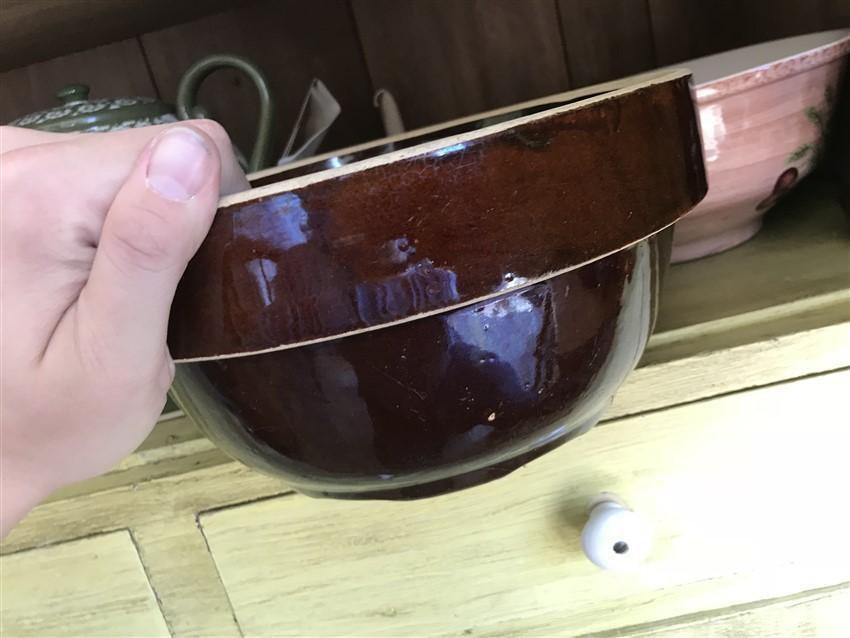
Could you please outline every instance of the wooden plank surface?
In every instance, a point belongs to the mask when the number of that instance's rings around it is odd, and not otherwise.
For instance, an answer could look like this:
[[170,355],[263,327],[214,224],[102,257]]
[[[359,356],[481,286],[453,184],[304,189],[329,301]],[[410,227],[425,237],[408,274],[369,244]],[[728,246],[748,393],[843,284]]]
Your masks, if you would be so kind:
[[[613,403],[603,418],[607,419],[659,409],[809,375],[850,366],[850,307],[839,310],[846,320],[841,323],[790,335],[779,336],[744,345],[716,350],[709,349],[686,358],[646,364],[633,372],[614,397]],[[850,304],[850,294],[844,298]]]
[[[203,514],[200,520],[241,628],[246,635],[377,636],[415,635],[552,636],[608,630],[850,581],[850,468],[845,461],[850,435],[841,413],[850,370],[729,396],[618,421],[595,430],[502,481],[438,499],[401,503],[334,502],[291,496]],[[648,562],[631,575],[602,572],[588,563],[579,549],[579,534],[590,498],[602,491],[618,492],[655,527],[655,545]],[[813,543],[812,526],[817,519],[829,522],[817,527],[817,541]]]
[[[372,90],[360,50],[352,17],[345,0],[266,0],[144,35],[142,41],[157,86],[164,99],[173,100],[182,74],[195,61],[208,54],[225,52],[242,55],[254,61],[268,76],[273,97],[277,103],[274,142],[276,160],[294,124],[302,101],[314,76],[321,79],[340,103],[343,112],[328,133],[323,149],[331,149],[379,137],[381,133],[380,120],[371,100]],[[249,155],[254,139],[258,111],[256,91],[252,83],[235,71],[219,71],[205,82],[199,94],[199,103],[224,125],[242,151]]]
[[[47,61],[0,73],[0,123],[4,124],[14,119],[32,112],[57,106],[56,93],[66,85],[74,83],[81,83],[90,85],[92,98],[110,98],[130,96],[156,96],[156,91],[149,74],[139,42],[135,39],[129,39],[93,49],[56,58]],[[28,6],[39,5],[39,2],[30,2]],[[0,17],[7,11],[4,7],[0,12]]]
[[353,8],[366,60],[374,87],[388,89],[396,98],[406,126],[414,128],[562,91],[569,86],[554,0],[427,0],[419,2],[399,2],[395,0],[353,0]]
[[290,489],[278,479],[257,472],[237,463],[232,462],[151,480],[138,484],[123,485],[100,492],[83,494],[72,498],[44,503],[31,512],[0,544],[0,556],[21,550],[83,537],[109,530],[140,527],[178,519],[182,515],[194,516],[197,512],[261,498],[290,493]]
[[826,5],[832,0],[737,0],[649,0],[657,60],[660,65],[669,64],[755,43],[827,29],[835,25]]
[[189,636],[225,638],[230,637],[239,638],[241,634],[233,616],[227,593],[219,579],[216,567],[193,513],[185,512],[162,520],[141,523],[135,527],[133,532],[152,587],[158,593],[161,609],[174,638]]
[[170,636],[129,533],[124,530],[65,543],[0,557],[0,634],[9,638],[30,636],[37,638],[116,636]]
[[0,69],[5,70],[132,37],[148,30],[174,24],[239,4],[245,4],[248,0],[206,0],[199,2],[163,0],[3,0],[0,12]]
[[653,38],[647,0],[558,0],[559,14],[571,82],[576,87],[602,82],[642,72],[655,67]]
[[850,585],[844,584],[823,588],[786,597],[733,607],[708,613],[681,618],[675,618],[638,628],[621,628],[611,632],[600,632],[583,638],[726,638],[844,638],[850,634]]
[[850,27],[850,4],[845,0],[824,0],[826,4],[826,22],[827,28],[839,28]]
[[[210,627],[207,623],[226,611],[214,600],[223,595],[208,556],[203,550],[203,540],[193,522],[194,512],[253,499],[260,499],[282,493],[282,486],[275,480],[232,463],[225,465],[147,482],[138,486],[127,486],[100,493],[48,504],[39,508],[20,525],[3,544],[3,551],[7,552],[126,525],[134,528],[144,561],[175,635],[203,635],[204,631],[194,633],[193,627]],[[647,437],[647,419],[657,420],[662,412],[646,417],[623,420],[601,426],[595,431],[515,475],[509,482],[503,481],[481,489],[504,493],[504,488],[511,486],[506,507],[512,511],[523,508],[516,503],[531,494],[531,502],[547,492],[557,472],[566,481],[572,481],[573,475],[566,473],[563,455],[573,449],[578,457],[587,453],[574,447],[612,427],[607,446],[621,451],[600,453],[602,459],[614,454],[604,465],[596,459],[594,466],[620,468],[622,455],[630,448],[637,458],[657,458],[645,452],[637,442]],[[564,488],[565,507],[574,508],[590,491],[614,488],[620,490],[638,506],[634,496],[607,479],[621,472],[601,470],[594,485],[568,486]],[[772,405],[767,399],[749,403],[746,393],[693,405],[725,406],[724,412],[743,420],[748,409],[758,414],[765,403]],[[742,441],[752,443],[757,436],[740,427],[731,432],[719,431],[713,445],[715,449],[725,441],[734,447]],[[683,436],[695,427],[705,430],[707,426],[682,417],[680,408],[665,427]],[[829,436],[825,440],[816,416],[808,413],[806,422],[809,429],[805,439],[829,446]],[[536,479],[516,485],[522,474],[542,464],[553,464],[556,469],[543,472],[552,475],[540,482]],[[290,525],[289,511],[286,518],[278,518],[279,532],[275,537],[271,532],[269,520],[266,525],[279,547],[268,555],[280,552],[280,547],[288,547],[291,539],[281,536]],[[627,487],[639,478],[644,488],[657,490],[652,474],[636,478],[627,466],[622,476],[616,476],[616,481],[628,483]],[[797,512],[804,514],[818,505],[797,498],[800,494],[792,491],[784,494]],[[198,600],[188,594],[193,588],[202,591],[211,608],[207,616],[199,616]],[[757,392],[771,391],[793,402],[802,398],[784,389],[794,389],[795,384],[786,384]],[[735,479],[728,476],[712,487],[713,495],[731,494],[729,483]],[[784,435],[778,438],[772,435],[772,453],[782,457],[787,452]],[[378,512],[366,517],[371,523],[349,521],[348,525],[369,530],[379,523]],[[705,467],[709,459],[703,459],[703,463],[692,471],[714,478],[712,467]],[[672,475],[662,482],[666,487],[658,493],[660,500],[666,500],[665,492],[678,477]],[[806,456],[821,459],[829,467],[830,455],[818,456],[818,450],[806,450]],[[251,512],[242,519],[243,528],[253,527],[257,521]],[[438,526],[449,519],[437,507],[433,524]],[[457,517],[458,523],[478,517],[474,509],[471,514]],[[762,482],[769,480],[769,472],[748,489],[759,489]],[[343,514],[342,510],[327,518],[329,526]],[[809,394],[806,401],[799,401],[801,408],[809,400],[818,405],[816,396]],[[634,434],[621,431],[622,423],[630,423]],[[324,501],[325,506],[338,505],[344,510],[349,504]],[[729,584],[723,579],[712,582],[722,589]],[[806,380],[807,384],[823,379],[830,380],[833,375]],[[730,458],[739,458],[746,453],[746,446]],[[514,529],[524,543],[530,536]],[[774,423],[777,431],[784,432],[784,422]],[[667,439],[665,434],[653,435],[650,440]],[[764,419],[773,418],[772,412],[761,412]],[[569,548],[578,551],[573,540],[568,540]],[[785,485],[779,484],[775,488],[780,496]],[[804,481],[820,479],[803,474]],[[833,384],[823,390],[828,394],[834,390]],[[580,515],[572,519],[577,530]],[[734,565],[727,562],[724,566],[734,572]],[[796,466],[807,470],[803,459]],[[773,409],[784,412],[782,405],[777,404]],[[730,457],[726,455],[723,462],[726,469]],[[265,557],[260,563],[271,569]],[[445,499],[429,502],[435,506]],[[848,383],[846,379],[839,383],[841,388]],[[768,469],[783,460],[779,457]],[[670,446],[680,445],[674,440],[670,440]],[[565,565],[569,573],[573,563]],[[726,429],[734,428],[734,424],[727,424]],[[704,453],[709,456],[714,450],[710,449]],[[748,497],[745,489],[740,498]],[[506,539],[512,533],[505,529]],[[307,500],[300,497],[291,497],[295,500]],[[786,418],[796,418],[790,412]],[[296,519],[295,529],[301,529]],[[797,490],[806,490],[804,484]],[[726,402],[734,399],[732,406]]]

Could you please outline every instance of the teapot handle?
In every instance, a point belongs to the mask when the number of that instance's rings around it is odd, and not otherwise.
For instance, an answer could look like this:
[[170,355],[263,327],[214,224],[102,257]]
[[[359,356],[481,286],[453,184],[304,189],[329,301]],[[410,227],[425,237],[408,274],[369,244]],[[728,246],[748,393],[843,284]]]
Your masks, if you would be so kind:
[[195,115],[197,93],[202,83],[211,73],[223,68],[233,68],[239,70],[250,78],[257,88],[260,104],[256,138],[247,167],[248,172],[253,172],[268,165],[270,152],[272,120],[274,107],[267,78],[261,70],[250,61],[239,56],[227,54],[214,54],[198,60],[183,74],[178,87],[176,103],[177,116],[181,119],[191,119]]

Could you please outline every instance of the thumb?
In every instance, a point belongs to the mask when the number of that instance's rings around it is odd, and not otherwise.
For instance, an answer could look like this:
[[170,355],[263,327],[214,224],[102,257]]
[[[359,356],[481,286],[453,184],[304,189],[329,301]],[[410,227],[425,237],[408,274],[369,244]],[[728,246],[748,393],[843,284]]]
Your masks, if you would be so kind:
[[177,285],[188,263],[208,231],[215,213],[219,194],[220,158],[214,141],[198,128],[186,124],[169,128],[153,140],[141,154],[132,172],[118,192],[106,216],[89,277],[79,297],[77,311],[87,334],[97,345],[98,356],[118,365],[151,370],[167,364],[165,347],[169,311]]

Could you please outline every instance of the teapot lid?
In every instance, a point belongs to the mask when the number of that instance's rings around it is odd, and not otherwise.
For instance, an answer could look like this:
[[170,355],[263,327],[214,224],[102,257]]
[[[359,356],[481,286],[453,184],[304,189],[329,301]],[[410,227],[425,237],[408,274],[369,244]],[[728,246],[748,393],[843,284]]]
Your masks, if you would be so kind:
[[56,95],[60,105],[23,116],[9,123],[9,125],[55,132],[103,132],[173,122],[177,120],[171,107],[155,98],[145,97],[133,97],[88,99],[89,87],[83,84],[71,84],[62,88]]

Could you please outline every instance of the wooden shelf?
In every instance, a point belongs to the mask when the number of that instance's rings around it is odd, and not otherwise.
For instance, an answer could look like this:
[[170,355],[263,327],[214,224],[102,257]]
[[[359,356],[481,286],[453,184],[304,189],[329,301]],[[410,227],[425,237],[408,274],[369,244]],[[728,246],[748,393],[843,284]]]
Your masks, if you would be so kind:
[[3,0],[0,10],[0,71],[2,71],[131,37],[153,30],[188,21],[236,6],[249,4],[251,0],[204,0],[197,2],[186,0]]

